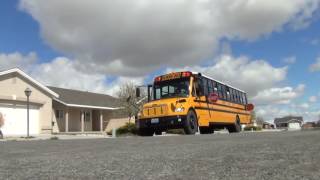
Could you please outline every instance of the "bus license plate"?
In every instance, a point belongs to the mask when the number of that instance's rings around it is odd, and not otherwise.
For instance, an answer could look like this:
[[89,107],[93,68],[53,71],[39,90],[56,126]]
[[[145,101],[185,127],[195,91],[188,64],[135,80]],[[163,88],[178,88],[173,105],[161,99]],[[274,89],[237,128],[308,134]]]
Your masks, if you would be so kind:
[[151,119],[151,124],[155,124],[159,123],[159,118],[155,118]]

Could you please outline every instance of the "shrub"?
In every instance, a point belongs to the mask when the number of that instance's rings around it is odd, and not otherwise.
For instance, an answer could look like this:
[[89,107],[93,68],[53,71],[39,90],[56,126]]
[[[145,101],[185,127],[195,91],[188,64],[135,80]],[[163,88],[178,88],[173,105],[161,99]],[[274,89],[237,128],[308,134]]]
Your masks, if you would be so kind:
[[[116,132],[117,135],[130,134],[134,134],[134,135],[138,133],[138,131],[134,123],[126,123],[125,125],[117,129]],[[112,132],[111,133],[112,135]]]
[[167,130],[166,133],[171,134],[185,134],[184,130],[182,129],[169,129],[171,130]]
[[261,131],[262,129],[262,127],[258,126],[246,126],[244,129],[244,131],[253,131],[251,130],[256,131]]
[[54,136],[49,139],[51,140],[58,140],[60,139],[56,136]]

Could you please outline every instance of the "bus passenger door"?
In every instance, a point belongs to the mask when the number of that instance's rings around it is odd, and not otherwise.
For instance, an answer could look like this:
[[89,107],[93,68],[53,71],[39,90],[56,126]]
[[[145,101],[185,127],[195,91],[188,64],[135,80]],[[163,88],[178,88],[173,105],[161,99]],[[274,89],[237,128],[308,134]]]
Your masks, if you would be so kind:
[[195,109],[197,114],[198,120],[198,125],[201,126],[208,126],[209,124],[208,118],[207,117],[209,113],[209,110],[207,104],[207,99],[205,95],[204,94],[202,83],[200,79],[196,78],[194,81],[193,86],[193,93],[195,105]]

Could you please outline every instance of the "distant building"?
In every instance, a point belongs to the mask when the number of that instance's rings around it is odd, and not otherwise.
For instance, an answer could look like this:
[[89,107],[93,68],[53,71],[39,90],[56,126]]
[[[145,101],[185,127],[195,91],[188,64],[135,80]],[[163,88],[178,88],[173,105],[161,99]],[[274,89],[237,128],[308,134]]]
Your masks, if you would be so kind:
[[288,116],[280,118],[275,118],[274,123],[276,126],[276,128],[280,129],[297,130],[301,129],[303,122],[303,117],[299,116]]
[[303,124],[302,127],[304,129],[311,129],[315,127],[316,127],[317,123],[315,122],[307,122]]
[[267,122],[263,122],[262,127],[264,129],[274,129],[275,128],[274,124]]

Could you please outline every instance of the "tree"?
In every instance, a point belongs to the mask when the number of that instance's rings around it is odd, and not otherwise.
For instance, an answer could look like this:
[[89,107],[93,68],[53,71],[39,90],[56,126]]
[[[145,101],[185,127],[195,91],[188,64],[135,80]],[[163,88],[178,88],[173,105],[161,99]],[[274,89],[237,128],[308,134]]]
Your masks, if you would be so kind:
[[145,91],[141,91],[141,97],[139,98],[136,97],[136,89],[137,85],[132,82],[126,82],[126,83],[121,84],[119,89],[116,93],[117,98],[118,97],[120,101],[121,107],[123,107],[122,112],[128,115],[129,119],[129,123],[131,118],[131,117],[137,115],[141,107],[141,105],[146,101],[143,99],[147,99],[145,97],[146,92]]
[[256,115],[255,111],[252,111],[251,113],[251,117],[250,121],[253,125],[255,123],[256,119]]
[[259,116],[256,118],[256,121],[257,125],[261,125],[262,126],[265,121],[264,121],[263,117]]

